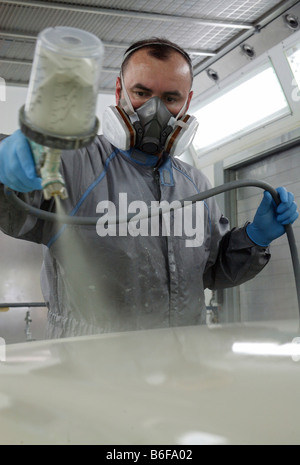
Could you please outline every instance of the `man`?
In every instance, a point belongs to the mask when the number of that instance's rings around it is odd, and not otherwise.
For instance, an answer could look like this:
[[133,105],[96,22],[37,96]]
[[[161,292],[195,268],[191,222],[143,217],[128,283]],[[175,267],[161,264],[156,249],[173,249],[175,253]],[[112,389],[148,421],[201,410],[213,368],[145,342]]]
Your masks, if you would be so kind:
[[[204,288],[225,288],[240,284],[254,277],[268,263],[270,256],[268,245],[284,233],[284,225],[295,221],[298,215],[293,195],[280,187],[281,203],[277,209],[266,192],[253,222],[242,228],[230,230],[227,219],[221,215],[214,198],[183,209],[190,214],[174,212],[159,220],[147,220],[147,227],[155,222],[155,230],[145,229],[145,219],[128,226],[112,224],[105,230],[104,226],[66,227],[43,221],[11,209],[1,187],[0,227],[6,234],[45,245],[45,258],[41,278],[41,285],[48,308],[48,337],[59,337],[106,332],[201,324],[205,322]],[[159,143],[164,136],[160,133],[161,120],[180,121],[187,111],[192,97],[192,68],[189,56],[177,45],[161,39],[152,39],[133,44],[127,52],[116,86],[116,98],[118,109],[109,109],[117,128],[109,122],[104,123],[105,136],[97,137],[93,143],[81,150],[65,152],[62,157],[62,174],[66,182],[69,198],[61,203],[63,208],[70,215],[95,216],[96,211],[105,215],[114,205],[116,215],[124,216],[124,210],[155,202],[171,203],[209,189],[209,183],[202,173],[170,155]],[[18,130],[0,144],[0,182],[19,192],[30,192],[27,199],[32,205],[55,212],[55,202],[43,200],[40,179],[36,176],[28,143]],[[177,219],[185,224],[181,229]],[[113,145],[107,140],[118,141]]]

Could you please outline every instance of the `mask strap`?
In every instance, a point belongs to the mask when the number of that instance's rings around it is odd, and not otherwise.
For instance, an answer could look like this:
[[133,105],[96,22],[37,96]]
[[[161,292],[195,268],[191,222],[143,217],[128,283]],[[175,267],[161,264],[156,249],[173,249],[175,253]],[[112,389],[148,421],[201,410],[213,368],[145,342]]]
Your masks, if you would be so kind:
[[186,100],[183,106],[179,112],[176,117],[176,121],[177,120],[182,117],[185,113],[186,112],[186,108],[188,101],[189,95],[188,95]]
[[135,114],[135,111],[133,107],[127,91],[125,85],[123,75],[121,72],[120,76],[121,80],[122,90],[124,95],[124,99],[121,99],[120,102],[121,105],[124,110],[129,116]]

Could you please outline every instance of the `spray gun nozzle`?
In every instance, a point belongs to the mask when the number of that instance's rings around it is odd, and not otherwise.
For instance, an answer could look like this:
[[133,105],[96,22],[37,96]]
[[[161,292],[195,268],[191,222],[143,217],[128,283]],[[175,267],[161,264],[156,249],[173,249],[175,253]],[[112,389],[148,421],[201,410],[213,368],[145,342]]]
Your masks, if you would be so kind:
[[46,182],[42,183],[43,187],[44,199],[49,200],[53,197],[59,196],[57,197],[59,197],[63,200],[68,198],[67,190],[66,189],[64,183],[57,180],[56,182],[52,182],[47,185],[46,186]]

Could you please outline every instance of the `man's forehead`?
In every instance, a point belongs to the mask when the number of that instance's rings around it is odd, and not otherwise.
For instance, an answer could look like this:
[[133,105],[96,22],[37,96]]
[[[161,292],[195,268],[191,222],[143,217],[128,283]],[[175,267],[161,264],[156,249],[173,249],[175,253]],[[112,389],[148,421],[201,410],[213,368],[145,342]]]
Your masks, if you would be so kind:
[[129,60],[124,73],[124,78],[129,77],[130,74],[130,80],[134,80],[137,82],[141,82],[141,75],[143,78],[142,80],[146,86],[145,81],[151,76],[159,81],[159,77],[164,78],[168,77],[168,82],[183,80],[185,83],[187,79],[190,83],[190,69],[188,64],[182,55],[178,52],[176,50],[172,51],[168,57],[164,59],[159,59],[150,55],[148,49],[142,49],[133,53]]
[[133,52],[130,56],[128,61],[128,65],[134,65],[146,63],[155,62],[162,64],[167,64],[168,66],[172,66],[179,67],[177,66],[185,67],[189,71],[189,66],[185,59],[180,52],[175,50],[171,50],[168,56],[163,58],[159,58],[151,54],[151,49],[147,48],[143,48]]

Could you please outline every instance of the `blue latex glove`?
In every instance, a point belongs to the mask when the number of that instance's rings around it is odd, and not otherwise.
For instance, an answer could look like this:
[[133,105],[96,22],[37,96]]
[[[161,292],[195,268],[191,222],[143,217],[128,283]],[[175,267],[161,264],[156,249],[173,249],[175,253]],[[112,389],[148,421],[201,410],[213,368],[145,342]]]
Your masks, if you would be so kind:
[[294,195],[286,190],[284,187],[279,187],[277,191],[280,197],[281,202],[277,207],[270,193],[266,191],[263,199],[255,215],[253,222],[248,225],[246,229],[248,235],[251,240],[258,245],[265,247],[269,245],[274,240],[285,234],[285,229],[284,225],[291,224],[298,218],[297,206],[294,200]]
[[20,130],[18,130],[10,136],[3,140],[0,144],[0,182],[10,188],[18,192],[29,192],[42,189],[42,180],[37,176],[33,156],[28,142],[26,138]]

